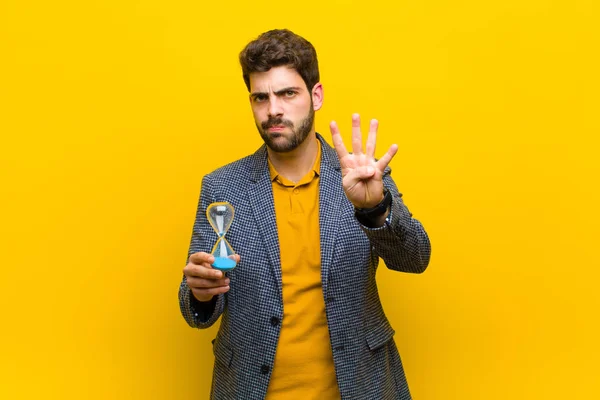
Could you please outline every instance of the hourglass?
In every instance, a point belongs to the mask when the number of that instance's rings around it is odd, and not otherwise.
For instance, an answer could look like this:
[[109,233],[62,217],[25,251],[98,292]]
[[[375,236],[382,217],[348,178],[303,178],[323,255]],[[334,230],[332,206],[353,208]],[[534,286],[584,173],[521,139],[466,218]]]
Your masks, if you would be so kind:
[[234,258],[235,252],[225,238],[225,235],[229,229],[232,223],[234,215],[234,209],[232,205],[226,202],[217,202],[209,205],[206,212],[208,220],[212,227],[219,236],[211,252],[214,257],[213,267],[222,271],[228,271],[236,267],[236,262]]

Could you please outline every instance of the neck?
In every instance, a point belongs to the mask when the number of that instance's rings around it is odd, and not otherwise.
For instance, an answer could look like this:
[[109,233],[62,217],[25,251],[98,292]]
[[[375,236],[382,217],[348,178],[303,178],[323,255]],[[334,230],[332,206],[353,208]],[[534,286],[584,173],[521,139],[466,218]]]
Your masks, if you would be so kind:
[[269,159],[279,174],[293,182],[297,182],[312,169],[318,152],[319,143],[315,133],[313,131],[297,148],[289,152],[283,153],[274,152],[269,148],[267,148]]

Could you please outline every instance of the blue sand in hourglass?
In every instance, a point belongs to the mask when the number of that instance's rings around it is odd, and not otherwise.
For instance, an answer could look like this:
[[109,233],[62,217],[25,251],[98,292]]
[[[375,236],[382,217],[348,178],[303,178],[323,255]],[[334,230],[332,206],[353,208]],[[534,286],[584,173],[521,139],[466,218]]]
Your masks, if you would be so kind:
[[233,269],[236,265],[236,264],[235,260],[225,257],[215,257],[215,259],[212,265],[215,268],[222,271],[227,271]]

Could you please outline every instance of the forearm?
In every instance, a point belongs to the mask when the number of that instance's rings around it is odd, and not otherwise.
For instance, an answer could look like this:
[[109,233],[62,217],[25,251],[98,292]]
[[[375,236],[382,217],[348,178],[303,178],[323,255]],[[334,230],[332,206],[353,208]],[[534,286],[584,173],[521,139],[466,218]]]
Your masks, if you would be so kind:
[[207,302],[200,302],[194,297],[184,278],[180,286],[179,293],[179,301],[181,313],[188,324],[193,328],[204,329],[212,326],[223,312],[225,300],[224,294],[214,296],[212,300]]
[[361,223],[362,228],[367,235],[377,253],[384,261],[387,267],[394,270],[413,273],[422,273],[428,267],[431,249],[428,236],[420,222],[414,218],[402,200],[402,196],[398,191],[392,179],[388,175],[384,180],[384,184],[392,195],[392,203],[387,213],[379,217],[377,221],[372,221],[366,224]]

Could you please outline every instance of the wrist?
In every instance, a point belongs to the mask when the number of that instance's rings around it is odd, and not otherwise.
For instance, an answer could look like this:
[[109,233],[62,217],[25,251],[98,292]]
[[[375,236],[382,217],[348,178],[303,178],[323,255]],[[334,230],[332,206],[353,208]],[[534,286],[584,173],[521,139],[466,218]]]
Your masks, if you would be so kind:
[[212,301],[215,296],[213,295],[203,295],[205,296],[196,295],[192,289],[191,293],[194,300],[199,303],[208,303]]
[[383,197],[380,203],[373,207],[369,208],[355,208],[355,216],[360,223],[371,228],[382,227],[389,214],[392,201],[392,197],[391,192],[384,188]]
[[381,216],[387,212],[392,202],[391,192],[384,187],[382,198],[380,202],[374,206],[369,208],[361,208],[355,207],[355,215],[370,218]]

